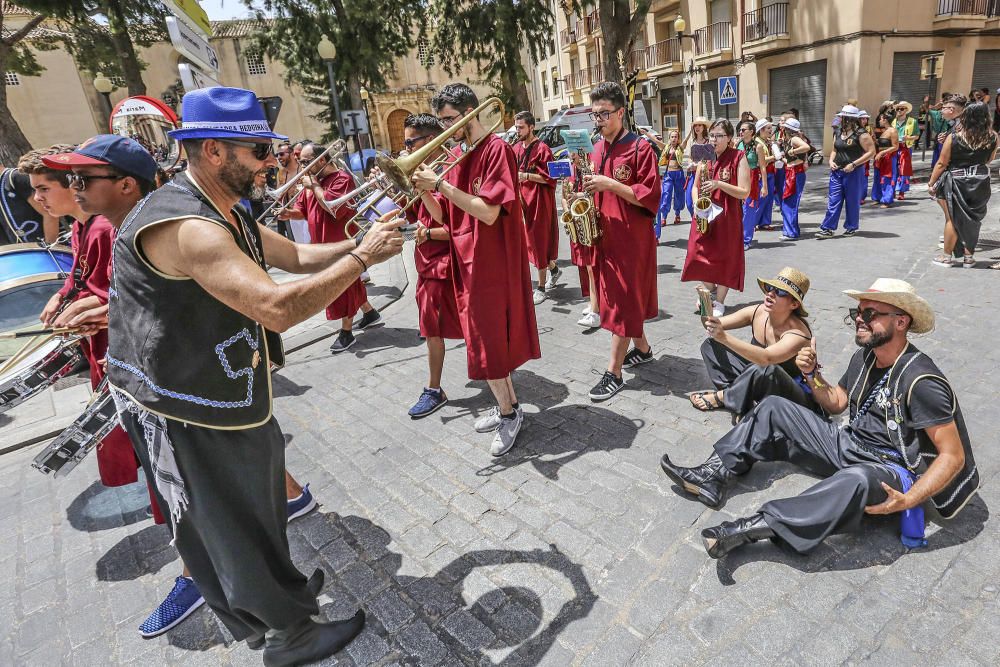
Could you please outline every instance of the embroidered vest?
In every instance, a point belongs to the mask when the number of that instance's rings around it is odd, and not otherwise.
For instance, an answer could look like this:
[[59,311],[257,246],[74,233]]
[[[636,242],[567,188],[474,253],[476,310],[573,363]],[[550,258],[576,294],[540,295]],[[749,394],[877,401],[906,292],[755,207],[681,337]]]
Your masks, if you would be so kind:
[[[925,431],[908,428],[906,423],[907,405],[915,385],[919,381],[930,378],[934,378],[951,386],[933,361],[911,344],[907,348],[887,375],[885,386],[889,389],[890,405],[886,412],[886,432],[895,449],[901,454],[906,468],[915,474],[922,474],[937,455],[937,450]],[[943,518],[949,519],[956,515],[979,489],[980,477],[973,454],[967,428],[956,396],[952,388],[953,403],[952,411],[964,452],[965,460],[963,468],[945,488],[930,499]],[[852,416],[857,412],[864,388],[861,381],[875,362],[874,353],[859,351],[858,355],[865,354],[862,369],[853,387],[849,388],[850,412]]]
[[264,268],[262,246],[256,226],[239,205],[233,209],[240,223],[240,231],[234,229],[186,174],[180,175],[139,202],[124,221],[114,245],[112,281],[110,290],[108,368],[109,382],[148,411],[173,419],[209,428],[236,429],[255,427],[271,417],[271,390],[269,366],[272,356],[279,366],[284,360],[279,337],[249,318],[218,301],[192,279],[167,276],[149,264],[136,243],[143,230],[168,220],[200,218],[230,231],[237,246]]

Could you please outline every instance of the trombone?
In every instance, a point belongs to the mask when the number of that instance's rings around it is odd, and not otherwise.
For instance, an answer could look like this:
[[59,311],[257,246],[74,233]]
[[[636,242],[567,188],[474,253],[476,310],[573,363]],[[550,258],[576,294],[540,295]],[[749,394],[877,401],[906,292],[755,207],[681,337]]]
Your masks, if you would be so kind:
[[[498,97],[490,97],[421,148],[407,155],[394,159],[387,156],[376,156],[376,164],[387,184],[372,197],[345,225],[345,232],[349,237],[352,224],[361,233],[367,232],[372,223],[365,214],[385,198],[389,198],[399,207],[394,216],[401,217],[420,199],[421,193],[414,188],[411,179],[416,170],[423,165],[435,171],[442,166],[439,176],[443,177],[469,155],[488,137],[494,134],[503,124],[505,106]],[[426,161],[446,144],[457,131],[464,130],[471,121],[493,105],[497,107],[498,119],[485,133],[474,142],[463,142],[462,153],[457,156],[446,151],[429,162]],[[403,228],[404,233],[413,229]],[[466,130],[466,140],[470,138]]]
[[[336,139],[328,145],[322,153],[314,158],[309,164],[302,168],[287,182],[277,189],[266,189],[265,194],[273,200],[258,217],[255,222],[260,223],[290,190],[304,177],[317,162],[332,152],[337,154],[332,159],[337,159],[348,149],[345,141],[341,139]],[[301,188],[291,200],[279,207],[283,209],[291,206],[301,194]]]

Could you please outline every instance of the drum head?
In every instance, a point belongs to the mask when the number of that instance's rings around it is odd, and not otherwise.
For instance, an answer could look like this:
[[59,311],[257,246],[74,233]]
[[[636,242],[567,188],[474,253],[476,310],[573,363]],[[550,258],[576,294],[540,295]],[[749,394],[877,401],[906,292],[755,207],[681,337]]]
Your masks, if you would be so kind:
[[[0,292],[0,333],[43,328],[38,318],[51,296],[63,286],[63,280],[51,279],[27,284]],[[23,346],[26,339],[0,339],[0,359],[6,359]]]

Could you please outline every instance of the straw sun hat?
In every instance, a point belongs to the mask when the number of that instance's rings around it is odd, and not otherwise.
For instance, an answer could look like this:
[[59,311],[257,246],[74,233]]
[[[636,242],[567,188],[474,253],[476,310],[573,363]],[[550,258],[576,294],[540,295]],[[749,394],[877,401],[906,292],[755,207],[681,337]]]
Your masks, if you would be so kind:
[[886,278],[879,278],[866,291],[848,290],[842,292],[848,296],[857,300],[867,300],[885,303],[893,306],[906,313],[911,317],[912,323],[910,329],[913,333],[927,333],[933,330],[935,325],[935,316],[932,308],[926,300],[916,294],[915,288],[907,282],[902,280]]
[[789,293],[800,305],[798,310],[802,317],[807,317],[808,313],[804,306],[804,299],[810,287],[810,281],[808,277],[797,269],[790,267],[785,267],[773,278],[767,279],[758,277],[757,281],[761,290],[766,293],[766,286],[771,286]]

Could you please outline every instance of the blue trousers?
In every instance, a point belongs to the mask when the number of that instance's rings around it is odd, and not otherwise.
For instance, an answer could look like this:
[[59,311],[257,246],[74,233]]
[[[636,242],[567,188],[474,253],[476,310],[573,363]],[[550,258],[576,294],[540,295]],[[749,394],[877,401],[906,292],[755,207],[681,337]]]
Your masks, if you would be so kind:
[[785,179],[785,171],[784,167],[779,169],[775,169],[774,180],[776,187],[774,191],[773,202],[780,210],[782,204]]
[[783,223],[783,232],[785,236],[792,238],[798,238],[800,235],[799,220],[799,206],[806,181],[806,172],[796,174],[795,182],[796,186],[795,191],[792,195],[782,199],[781,208]]
[[931,169],[933,169],[940,156],[942,145],[935,140],[933,149]]
[[873,201],[876,201],[887,206],[891,206],[894,200],[894,187],[897,177],[897,163],[894,158],[892,162],[892,175],[888,177],[882,176],[880,170],[876,169],[873,180],[871,190],[871,197]]
[[772,224],[772,209],[775,200],[781,193],[776,191],[776,188],[783,188],[783,170],[781,171],[782,180],[778,180],[775,173],[767,173],[768,195],[762,199],[761,208],[761,216],[757,226],[760,227],[770,227]]
[[675,215],[679,217],[684,205],[685,190],[684,183],[684,172],[680,170],[664,172],[662,179],[662,193],[659,208],[655,222],[655,237],[660,238],[663,221],[669,214],[672,207]]
[[846,207],[846,218],[844,226],[845,230],[855,230],[859,228],[860,214],[860,199],[862,195],[864,174],[863,170],[857,169],[848,174],[842,170],[831,171],[829,179],[828,204],[827,212],[821,225],[821,229],[832,231],[837,228],[842,210]]
[[894,189],[896,193],[907,193],[910,189],[910,178],[900,174],[899,161],[899,157],[897,153],[893,158],[893,177]]
[[753,239],[755,229],[759,226],[764,210],[765,199],[760,196],[760,183],[758,182],[756,196],[756,200],[749,197],[743,202],[743,237],[744,245],[749,244]]
[[694,175],[692,174],[687,180],[685,187],[685,203],[690,216],[694,216],[694,201],[692,197],[694,182]]

